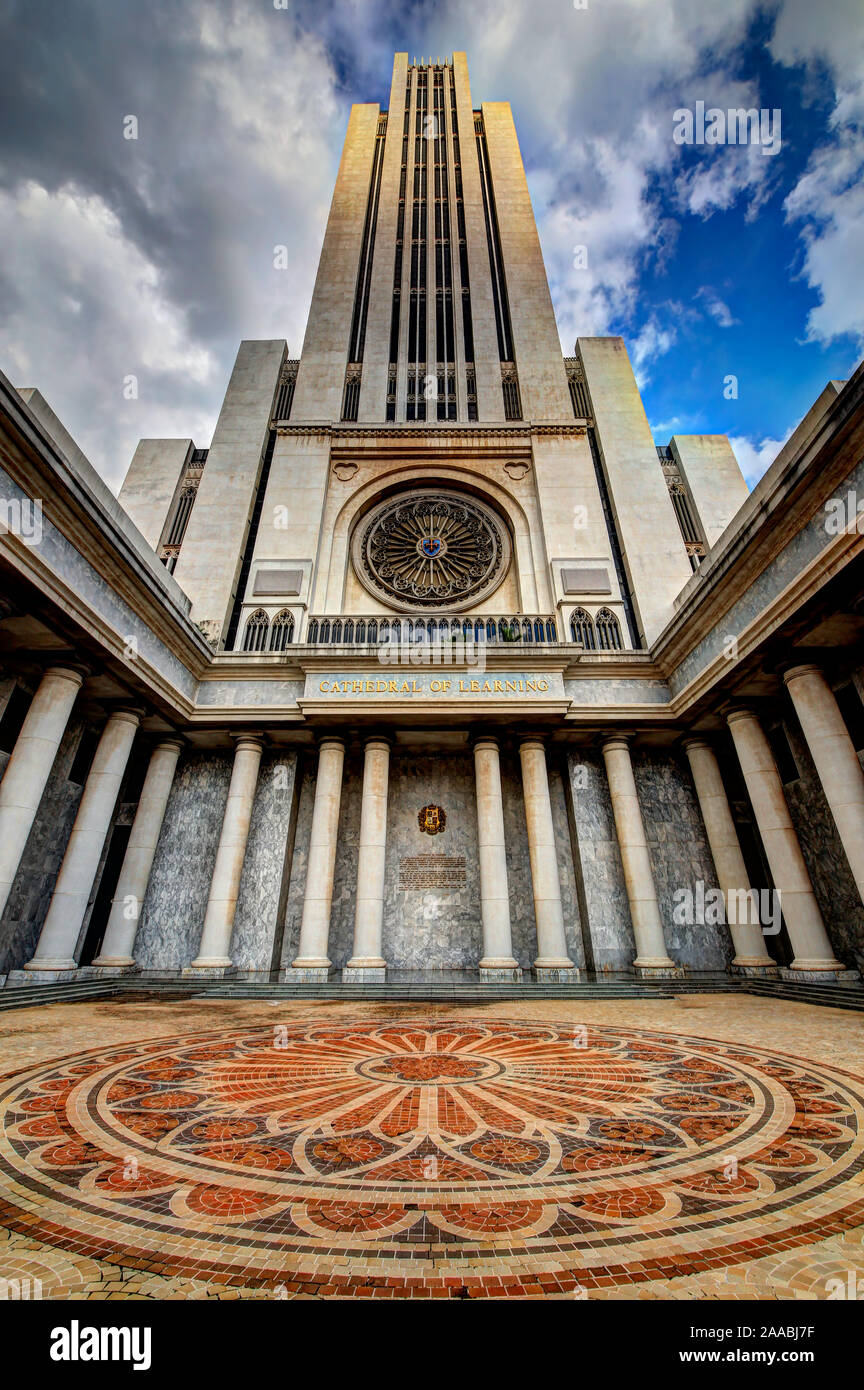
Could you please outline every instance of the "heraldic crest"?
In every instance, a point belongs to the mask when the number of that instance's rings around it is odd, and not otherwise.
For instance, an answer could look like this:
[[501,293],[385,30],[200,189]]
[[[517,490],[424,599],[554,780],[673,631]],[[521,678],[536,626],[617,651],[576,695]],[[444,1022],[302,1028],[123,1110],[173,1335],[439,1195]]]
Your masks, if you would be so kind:
[[433,804],[422,807],[418,815],[418,821],[420,830],[428,834],[433,835],[443,832],[446,826],[446,814],[443,808]]

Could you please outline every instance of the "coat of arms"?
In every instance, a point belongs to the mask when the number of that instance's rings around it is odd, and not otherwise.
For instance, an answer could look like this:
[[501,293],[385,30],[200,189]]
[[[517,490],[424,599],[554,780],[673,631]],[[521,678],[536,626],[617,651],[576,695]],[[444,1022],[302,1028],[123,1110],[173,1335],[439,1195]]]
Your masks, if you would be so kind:
[[422,808],[418,815],[419,828],[422,832],[433,835],[443,832],[446,826],[446,814],[442,807],[430,804]]

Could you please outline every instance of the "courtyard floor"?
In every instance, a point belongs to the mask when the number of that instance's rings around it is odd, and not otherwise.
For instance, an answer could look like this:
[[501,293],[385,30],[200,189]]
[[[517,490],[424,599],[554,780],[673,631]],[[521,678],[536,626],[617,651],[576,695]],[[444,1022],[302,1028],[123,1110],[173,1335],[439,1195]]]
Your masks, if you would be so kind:
[[663,1001],[501,1002],[483,1006],[219,1001],[107,1001],[20,1009],[0,1015],[0,1278],[40,1280],[42,1298],[388,1298],[825,1299],[864,1289],[864,1025],[859,1014],[743,995],[684,995]]

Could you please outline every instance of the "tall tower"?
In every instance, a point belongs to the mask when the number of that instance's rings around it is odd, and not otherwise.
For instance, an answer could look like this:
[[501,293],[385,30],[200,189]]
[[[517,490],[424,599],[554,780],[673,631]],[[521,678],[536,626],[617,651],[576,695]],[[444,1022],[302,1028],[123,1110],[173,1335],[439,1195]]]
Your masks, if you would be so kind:
[[[191,441],[141,441],[120,499],[192,600],[194,616],[217,648],[256,651],[317,639],[323,619],[436,612],[540,617],[557,640],[626,650],[651,647],[706,544],[742,502],[747,490],[725,439],[674,440],[658,457],[623,341],[617,338],[579,340],[572,358],[563,356],[518,141],[509,104],[472,101],[464,52],[445,62],[409,62],[407,53],[395,55],[388,110],[369,103],[352,106],[318,269],[301,357],[289,360],[283,342],[243,342],[209,451],[195,450]],[[454,496],[477,498],[470,526],[489,526],[496,582],[465,586],[457,574],[478,563],[442,536],[430,539],[434,552],[389,582],[362,534],[374,509],[414,488],[454,504]]]

